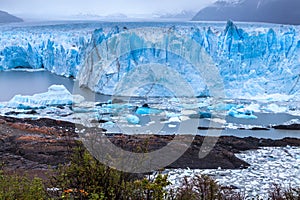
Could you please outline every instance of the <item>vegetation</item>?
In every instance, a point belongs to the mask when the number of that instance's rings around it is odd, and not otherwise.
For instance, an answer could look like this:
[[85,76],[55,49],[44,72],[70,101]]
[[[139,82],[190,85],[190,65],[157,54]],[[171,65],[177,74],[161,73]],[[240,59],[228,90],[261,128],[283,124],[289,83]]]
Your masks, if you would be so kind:
[[78,148],[73,156],[69,165],[60,166],[57,175],[52,178],[52,186],[54,187],[61,188],[62,192],[58,192],[56,195],[57,198],[60,197],[64,199],[90,199],[97,200],[95,199],[107,200],[138,199],[163,199],[166,193],[164,188],[168,185],[167,176],[158,175],[154,180],[147,179],[140,175],[121,172],[106,166],[102,164],[91,156],[85,149]]
[[[40,179],[37,178],[31,179],[26,176],[10,175],[0,170],[0,200],[5,199],[37,200],[44,199],[74,199],[109,200],[205,200],[240,200],[245,198],[241,195],[228,188],[224,188],[219,185],[211,177],[204,175],[197,175],[193,178],[184,178],[182,185],[176,190],[167,189],[170,184],[167,179],[167,176],[158,173],[156,178],[151,179],[145,175],[124,173],[108,167],[102,164],[91,156],[87,151],[81,148],[77,148],[69,164],[60,166],[55,173],[50,179],[50,183],[45,183]],[[276,184],[269,194],[270,199],[275,200],[296,200],[300,199],[300,188],[296,188],[282,189]]]
[[274,186],[273,190],[271,190],[269,195],[270,199],[275,200],[299,200],[300,198],[300,187],[298,188],[291,188],[291,187],[287,189],[283,189],[278,185],[274,185]]
[[206,175],[196,175],[195,177],[189,180],[188,178],[184,178],[183,184],[179,188],[175,193],[176,194],[175,199],[178,200],[188,200],[186,199],[193,200],[226,200],[224,199],[236,200],[245,199],[239,193],[235,192],[229,188],[223,188],[219,185],[217,184],[215,180]]
[[38,178],[30,179],[27,176],[11,175],[4,173],[1,169],[0,174],[0,199],[3,200],[5,199],[10,200],[18,199],[25,200],[38,200],[47,199],[47,195],[46,190],[43,183],[41,179]]

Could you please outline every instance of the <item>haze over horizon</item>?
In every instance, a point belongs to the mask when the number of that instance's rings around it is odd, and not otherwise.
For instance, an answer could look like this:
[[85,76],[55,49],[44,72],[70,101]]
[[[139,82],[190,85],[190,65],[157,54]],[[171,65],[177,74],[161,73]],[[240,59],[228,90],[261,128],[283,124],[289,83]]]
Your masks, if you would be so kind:
[[187,0],[183,1],[179,0],[166,0],[162,1],[158,0],[147,1],[133,0],[113,0],[109,1],[93,0],[63,0],[65,1],[57,0],[48,1],[42,0],[2,0],[0,3],[1,10],[6,11],[12,14],[25,18],[55,18],[71,16],[82,14],[89,14],[93,15],[106,16],[118,14],[124,14],[130,17],[143,16],[150,16],[156,13],[178,13],[184,10],[198,11],[203,8],[215,2],[217,0],[200,0],[196,1],[192,0]]

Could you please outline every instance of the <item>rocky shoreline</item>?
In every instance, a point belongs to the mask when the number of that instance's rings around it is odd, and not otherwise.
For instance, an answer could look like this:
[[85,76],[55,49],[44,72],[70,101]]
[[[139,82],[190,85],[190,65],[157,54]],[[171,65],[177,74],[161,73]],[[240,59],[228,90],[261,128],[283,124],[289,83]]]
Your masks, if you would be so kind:
[[[10,171],[14,172],[26,173],[32,176],[38,176],[42,178],[47,178],[46,173],[51,169],[68,162],[73,148],[79,145],[79,137],[75,130],[80,127],[69,122],[55,120],[43,118],[38,120],[11,118],[10,117],[0,117],[0,162],[3,163],[3,168]],[[230,136],[221,136],[213,149],[206,157],[199,159],[198,155],[204,136],[195,136],[194,140],[186,152],[177,160],[166,168],[214,169],[236,169],[247,168],[249,164],[234,155],[243,151],[257,149],[261,147],[269,147],[300,146],[300,139],[291,138],[287,138],[279,140],[261,139],[251,137],[241,138]],[[169,143],[173,139],[174,135],[132,135],[110,134],[109,138],[112,143],[124,149],[133,151],[140,145],[147,143],[146,151],[150,151],[161,148]],[[105,133],[103,129],[94,129],[85,128],[85,132],[94,132]]]

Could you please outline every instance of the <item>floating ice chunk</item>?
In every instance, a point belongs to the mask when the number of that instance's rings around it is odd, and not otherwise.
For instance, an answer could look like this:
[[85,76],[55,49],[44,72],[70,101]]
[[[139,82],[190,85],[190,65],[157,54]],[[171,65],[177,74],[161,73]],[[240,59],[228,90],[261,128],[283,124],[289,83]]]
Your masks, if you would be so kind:
[[180,117],[181,115],[182,114],[170,112],[166,112],[166,117],[169,118],[176,117]]
[[158,114],[162,112],[163,111],[158,109],[152,108],[144,107],[140,107],[136,110],[136,114],[142,115],[143,114]]
[[288,110],[287,109],[286,107],[281,107],[276,104],[272,103],[273,104],[269,104],[264,110],[269,112],[280,113],[284,113]]
[[103,106],[104,108],[119,109],[124,109],[132,107],[130,106],[132,105],[124,104],[104,104]]
[[23,109],[35,109],[44,108],[48,106],[68,105],[72,105],[74,103],[79,103],[83,101],[85,99],[81,96],[77,95],[76,96],[71,94],[63,85],[53,85],[48,88],[48,92],[32,95],[34,96],[18,95],[14,96],[6,105],[6,107],[12,108]]
[[181,116],[179,117],[180,121],[185,121],[190,119],[190,117],[186,116]]
[[181,113],[183,115],[189,115],[196,114],[198,113],[194,110],[182,110]]
[[180,118],[178,117],[172,117],[167,121],[170,122],[181,122]]
[[168,127],[171,128],[176,128],[178,126],[174,124],[168,124]]
[[127,122],[131,124],[139,124],[140,120],[139,117],[138,117],[134,115],[127,115],[126,118]]
[[257,119],[257,115],[256,117],[253,113],[254,112],[246,109],[239,108],[241,109],[232,108],[232,110],[231,108],[228,112],[228,115],[236,118],[252,119]]
[[259,104],[251,103],[250,105],[246,106],[245,105],[245,109],[250,110],[254,112],[260,112],[261,110],[260,109],[260,105]]
[[109,121],[107,122],[106,122],[102,124],[100,124],[100,127],[106,129],[112,128],[115,124],[114,122]]
[[212,118],[212,114],[208,112],[200,112],[199,114],[199,118]]
[[237,107],[237,105],[235,104],[216,104],[218,105],[209,106],[208,108],[209,110],[222,111],[228,111],[232,109],[233,108]]

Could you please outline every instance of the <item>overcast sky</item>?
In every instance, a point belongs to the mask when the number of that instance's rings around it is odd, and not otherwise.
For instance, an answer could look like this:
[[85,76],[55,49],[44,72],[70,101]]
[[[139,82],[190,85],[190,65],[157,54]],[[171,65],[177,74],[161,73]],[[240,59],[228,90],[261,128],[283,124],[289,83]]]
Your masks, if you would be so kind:
[[178,12],[182,10],[192,10],[197,11],[202,8],[210,4],[216,0],[0,0],[0,9],[16,15],[51,16],[57,16],[72,15],[82,13],[90,13],[100,15],[108,15],[118,13],[123,13],[128,15],[141,14],[148,14],[158,12],[166,12],[170,13],[174,12]]

